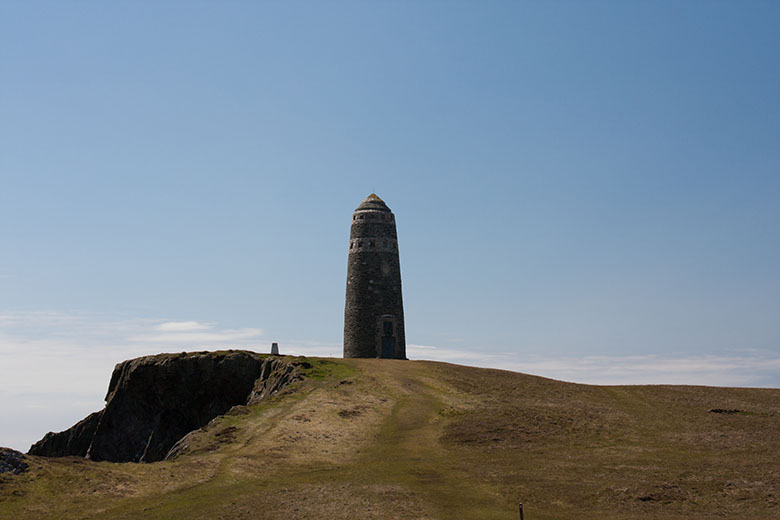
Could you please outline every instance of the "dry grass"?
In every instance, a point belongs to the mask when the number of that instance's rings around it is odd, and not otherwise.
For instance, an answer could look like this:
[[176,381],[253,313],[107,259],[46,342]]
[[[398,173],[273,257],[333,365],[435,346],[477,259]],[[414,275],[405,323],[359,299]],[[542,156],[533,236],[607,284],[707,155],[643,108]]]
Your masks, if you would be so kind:
[[[0,476],[0,518],[66,518],[353,519],[517,519],[517,502],[524,501],[527,519],[599,518],[604,519],[662,518],[667,519],[729,517],[745,519],[780,518],[780,390],[664,386],[604,387],[571,384],[520,374],[437,363],[388,360],[314,360],[315,370],[292,390],[258,405],[238,409],[188,437],[189,451],[174,461],[149,464],[95,463],[76,458],[50,459],[28,457],[30,472],[19,476]],[[710,413],[715,408],[743,411],[739,413]]]

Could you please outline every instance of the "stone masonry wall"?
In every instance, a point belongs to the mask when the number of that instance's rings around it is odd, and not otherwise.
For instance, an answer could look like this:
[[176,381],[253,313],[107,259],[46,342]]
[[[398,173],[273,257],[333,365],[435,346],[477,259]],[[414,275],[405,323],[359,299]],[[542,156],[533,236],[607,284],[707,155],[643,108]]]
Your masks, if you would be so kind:
[[381,334],[384,321],[391,321],[395,339],[395,358],[406,359],[405,346],[405,336],[400,268],[395,217],[382,200],[373,195],[362,202],[353,215],[350,237],[345,311],[344,342],[344,357],[381,357]]

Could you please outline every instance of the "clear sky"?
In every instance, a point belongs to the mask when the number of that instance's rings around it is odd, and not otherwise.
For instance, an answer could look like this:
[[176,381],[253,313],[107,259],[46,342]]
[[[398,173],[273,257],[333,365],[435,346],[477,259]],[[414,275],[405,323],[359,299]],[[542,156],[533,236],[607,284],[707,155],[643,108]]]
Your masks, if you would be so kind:
[[352,210],[373,190],[397,213],[409,357],[504,368],[584,383],[676,383],[780,387],[780,3],[757,1],[467,2],[431,1],[237,2],[0,2],[0,402],[0,444],[25,450],[47,431],[64,429],[100,406],[114,364],[128,357],[152,353],[233,346],[265,351],[277,340],[283,352],[340,356],[349,228]]

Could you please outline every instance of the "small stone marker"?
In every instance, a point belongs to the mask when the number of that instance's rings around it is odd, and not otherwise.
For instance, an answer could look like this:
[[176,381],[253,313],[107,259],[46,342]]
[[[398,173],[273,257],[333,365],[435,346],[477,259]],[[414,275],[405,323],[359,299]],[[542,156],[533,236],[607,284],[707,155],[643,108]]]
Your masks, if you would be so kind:
[[271,354],[274,355],[279,355],[278,343],[274,342],[273,341],[271,348]]

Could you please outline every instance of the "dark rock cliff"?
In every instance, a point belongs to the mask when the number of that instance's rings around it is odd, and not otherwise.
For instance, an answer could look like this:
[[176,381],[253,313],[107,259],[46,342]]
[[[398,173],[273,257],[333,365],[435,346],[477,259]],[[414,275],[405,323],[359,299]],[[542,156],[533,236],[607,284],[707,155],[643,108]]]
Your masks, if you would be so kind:
[[252,404],[274,393],[300,377],[300,367],[307,363],[289,358],[262,355],[246,351],[223,351],[156,355],[138,358],[122,362],[114,368],[106,399],[106,406],[102,411],[93,413],[69,429],[59,433],[48,433],[29,450],[29,454],[45,456],[84,456],[93,460],[150,462],[162,460],[175,443],[188,433],[203,426],[215,417],[223,414],[236,405]]

